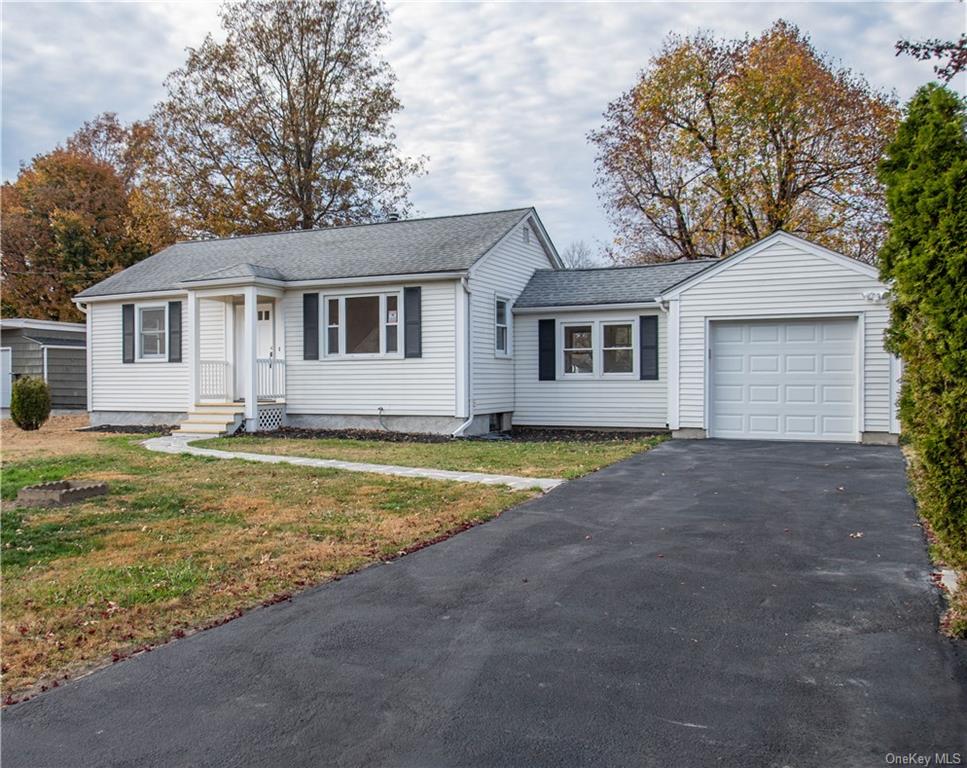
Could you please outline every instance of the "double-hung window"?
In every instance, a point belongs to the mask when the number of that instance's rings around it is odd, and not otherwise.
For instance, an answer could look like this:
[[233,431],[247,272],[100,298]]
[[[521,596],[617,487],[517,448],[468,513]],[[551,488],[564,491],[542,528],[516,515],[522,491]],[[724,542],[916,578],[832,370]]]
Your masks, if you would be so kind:
[[593,324],[575,324],[563,326],[563,345],[564,375],[594,375]]
[[505,299],[495,298],[495,354],[498,356],[510,356],[510,317],[509,302]]
[[602,323],[603,374],[618,373],[634,373],[634,338],[633,325],[629,323]]
[[325,298],[326,352],[329,356],[340,356],[362,355],[373,356],[398,354],[399,349],[400,299],[398,293],[368,295],[350,295]]
[[160,359],[166,359],[166,342],[167,310],[165,305],[143,306],[138,308],[138,357],[143,360]]

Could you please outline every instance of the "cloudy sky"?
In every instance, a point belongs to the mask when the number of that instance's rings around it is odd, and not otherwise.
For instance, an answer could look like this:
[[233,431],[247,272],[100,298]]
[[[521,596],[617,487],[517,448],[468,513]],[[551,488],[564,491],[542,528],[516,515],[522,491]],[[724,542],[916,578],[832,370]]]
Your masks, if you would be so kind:
[[[607,102],[626,89],[668,32],[691,33],[701,28],[726,36],[756,34],[782,16],[810,33],[816,46],[865,76],[876,87],[893,90],[903,100],[932,76],[932,65],[894,56],[894,43],[899,38],[953,37],[965,28],[965,5],[952,0],[932,2],[694,3],[400,3],[392,5],[392,41],[385,54],[399,76],[398,92],[406,108],[396,121],[401,148],[410,155],[429,155],[428,174],[413,183],[413,200],[419,214],[430,215],[535,205],[559,248],[579,238],[592,243],[610,242],[611,232],[593,189],[593,154],[585,138],[588,130],[598,126]],[[2,3],[2,178],[13,179],[21,162],[62,142],[81,122],[103,111],[115,111],[125,121],[146,117],[161,95],[164,76],[183,62],[185,47],[198,45],[209,31],[218,35],[217,5],[202,3]],[[963,93],[963,76],[955,85]]]

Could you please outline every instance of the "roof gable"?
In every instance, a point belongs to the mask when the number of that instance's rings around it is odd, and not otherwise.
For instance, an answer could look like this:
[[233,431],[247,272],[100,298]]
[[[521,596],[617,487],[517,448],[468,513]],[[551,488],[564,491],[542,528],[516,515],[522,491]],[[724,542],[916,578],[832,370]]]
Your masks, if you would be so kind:
[[857,260],[831,250],[798,236],[780,230],[729,256],[719,260],[710,267],[697,274],[690,276],[663,290],[660,299],[664,300],[676,297],[698,284],[751,258],[768,251],[770,247],[780,243],[797,248],[813,256],[821,258],[865,276],[879,279],[879,273],[876,267]]

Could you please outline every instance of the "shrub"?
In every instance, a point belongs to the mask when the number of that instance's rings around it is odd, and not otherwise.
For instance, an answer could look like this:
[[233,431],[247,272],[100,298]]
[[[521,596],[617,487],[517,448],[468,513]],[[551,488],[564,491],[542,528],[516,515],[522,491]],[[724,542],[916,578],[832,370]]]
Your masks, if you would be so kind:
[[35,430],[45,423],[49,417],[51,408],[51,402],[49,388],[46,382],[41,379],[32,377],[23,377],[14,382],[11,394],[10,410],[11,418],[17,426],[24,430]]
[[934,84],[922,87],[908,104],[906,116],[880,167],[890,217],[888,238],[880,254],[881,277],[891,282],[891,323],[887,336],[887,346],[904,360],[904,372],[900,401],[900,416],[904,433],[916,454],[911,475],[919,506],[953,564],[967,567],[967,102],[947,88]]

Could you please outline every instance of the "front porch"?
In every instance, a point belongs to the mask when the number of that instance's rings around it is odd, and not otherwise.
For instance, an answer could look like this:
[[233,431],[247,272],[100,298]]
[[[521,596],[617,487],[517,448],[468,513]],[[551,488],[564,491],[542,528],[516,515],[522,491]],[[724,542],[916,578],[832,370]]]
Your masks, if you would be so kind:
[[280,313],[282,290],[253,277],[247,284],[216,287],[188,286],[186,356],[190,372],[190,408],[188,420],[179,427],[182,432],[230,433],[242,427],[247,433],[277,428],[284,420],[286,377],[284,330]]

